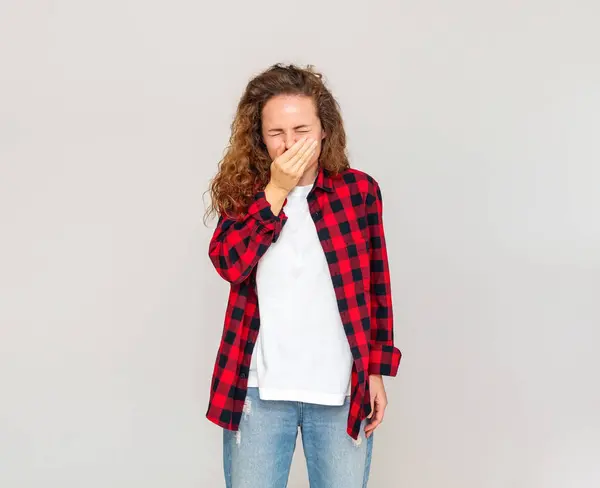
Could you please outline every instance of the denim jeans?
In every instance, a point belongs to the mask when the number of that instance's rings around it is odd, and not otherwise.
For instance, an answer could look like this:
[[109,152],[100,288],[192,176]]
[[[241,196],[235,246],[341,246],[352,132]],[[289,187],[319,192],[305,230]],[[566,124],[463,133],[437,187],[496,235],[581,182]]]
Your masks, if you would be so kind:
[[365,488],[367,484],[371,459],[373,436],[366,440],[364,432],[364,421],[359,437],[356,441],[347,434],[346,429],[349,405],[348,396],[343,406],[328,406],[289,401],[269,401],[259,399],[258,388],[249,388],[238,432],[224,430],[223,439],[224,472],[227,488],[286,488],[298,431],[300,429],[311,488]]

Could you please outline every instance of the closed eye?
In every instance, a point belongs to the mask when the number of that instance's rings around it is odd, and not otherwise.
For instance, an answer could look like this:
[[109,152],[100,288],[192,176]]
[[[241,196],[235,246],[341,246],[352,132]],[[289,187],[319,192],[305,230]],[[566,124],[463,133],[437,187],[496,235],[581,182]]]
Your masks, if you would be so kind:
[[[299,133],[307,133],[311,132],[311,127],[310,127],[306,125],[300,125],[295,127],[294,126],[293,130]],[[273,128],[268,131],[268,135],[271,136],[275,136],[283,134],[283,130]]]

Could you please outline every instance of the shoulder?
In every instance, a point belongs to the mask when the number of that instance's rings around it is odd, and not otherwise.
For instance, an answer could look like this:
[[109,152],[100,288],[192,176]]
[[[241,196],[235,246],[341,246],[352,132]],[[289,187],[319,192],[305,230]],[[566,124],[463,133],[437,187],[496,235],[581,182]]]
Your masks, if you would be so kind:
[[371,204],[376,200],[381,199],[381,192],[379,184],[376,179],[369,174],[356,168],[349,168],[338,174],[336,187],[349,187],[351,194],[358,192],[362,195],[364,200],[367,204]]

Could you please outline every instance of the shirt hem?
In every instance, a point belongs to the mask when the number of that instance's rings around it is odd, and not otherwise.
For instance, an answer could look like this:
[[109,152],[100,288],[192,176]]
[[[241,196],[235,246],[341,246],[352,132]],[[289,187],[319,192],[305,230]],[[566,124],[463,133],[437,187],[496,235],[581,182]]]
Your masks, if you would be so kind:
[[284,390],[269,388],[263,388],[259,387],[259,395],[261,400],[297,401],[299,402],[316,404],[320,405],[339,406],[343,405],[348,395],[346,392],[340,393],[331,393],[317,392],[302,390]]

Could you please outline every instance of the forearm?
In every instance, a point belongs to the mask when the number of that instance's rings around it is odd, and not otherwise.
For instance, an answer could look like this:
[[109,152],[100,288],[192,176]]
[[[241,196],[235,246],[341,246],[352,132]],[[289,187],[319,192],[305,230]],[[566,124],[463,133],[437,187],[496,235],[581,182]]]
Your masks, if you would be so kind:
[[243,219],[227,218],[221,217],[209,245],[209,256],[219,275],[229,282],[238,283],[245,280],[272,243],[276,241],[287,218],[284,213],[280,211],[277,216],[273,213],[265,192],[258,192]]

